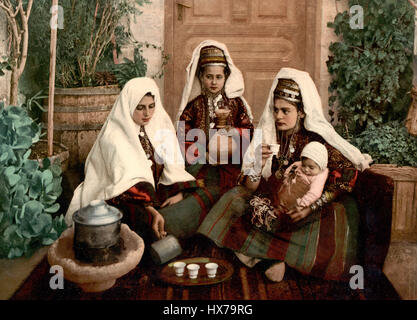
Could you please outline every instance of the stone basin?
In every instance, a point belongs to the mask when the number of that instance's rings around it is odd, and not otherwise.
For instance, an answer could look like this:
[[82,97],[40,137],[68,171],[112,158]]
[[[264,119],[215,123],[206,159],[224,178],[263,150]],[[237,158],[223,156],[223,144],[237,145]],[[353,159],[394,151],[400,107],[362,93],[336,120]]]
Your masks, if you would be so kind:
[[101,266],[95,266],[92,264],[82,262],[76,259],[73,248],[74,232],[74,228],[72,227],[64,231],[61,235],[59,239],[52,244],[48,251],[48,261],[50,265],[59,265],[63,268],[64,274],[64,278],[79,285],[84,292],[99,292],[104,291],[110,288],[115,284],[116,280],[129,272],[137,266],[141,259],[144,251],[144,243],[143,239],[130,229],[126,224],[122,224],[120,235],[124,243],[124,247],[121,253],[117,258],[118,262],[109,265]]

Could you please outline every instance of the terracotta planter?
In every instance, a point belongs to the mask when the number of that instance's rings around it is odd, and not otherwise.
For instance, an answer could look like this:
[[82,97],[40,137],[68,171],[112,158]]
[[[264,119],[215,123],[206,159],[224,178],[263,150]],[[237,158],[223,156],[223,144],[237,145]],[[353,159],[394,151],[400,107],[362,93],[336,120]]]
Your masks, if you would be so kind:
[[391,240],[394,241],[404,241],[417,242],[417,221],[416,217],[417,209],[417,168],[408,166],[398,167],[396,165],[388,164],[376,164],[371,166],[371,170],[377,173],[390,177],[394,180],[393,210],[392,217]]
[[[69,167],[73,168],[84,164],[88,154],[92,147],[97,137],[99,132],[112,108],[120,92],[120,90],[116,84],[111,86],[76,88],[59,88],[55,89],[54,102],[54,139],[69,147]],[[46,112],[43,119],[45,124],[47,121],[48,113]],[[44,105],[48,106],[48,99],[45,99]]]

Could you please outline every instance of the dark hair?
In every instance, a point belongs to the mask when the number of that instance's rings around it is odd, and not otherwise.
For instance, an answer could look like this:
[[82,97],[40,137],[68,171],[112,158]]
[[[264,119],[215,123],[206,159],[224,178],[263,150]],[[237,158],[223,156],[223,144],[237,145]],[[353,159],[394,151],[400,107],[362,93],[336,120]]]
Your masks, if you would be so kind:
[[[229,67],[228,66],[224,66],[224,72],[226,81],[227,79],[230,75],[231,71]],[[200,79],[202,76],[206,67],[210,65],[205,65],[207,66],[199,67],[198,70],[198,78]]]
[[147,92],[144,96],[148,96],[153,98],[154,100],[155,98],[155,97],[151,92]]
[[303,103],[302,101],[297,103],[295,102],[293,102],[289,101],[282,97],[276,96],[274,96],[273,101],[275,104],[275,101],[280,99],[281,100],[287,101],[287,102],[291,104],[297,108],[297,111],[301,111],[304,112]]

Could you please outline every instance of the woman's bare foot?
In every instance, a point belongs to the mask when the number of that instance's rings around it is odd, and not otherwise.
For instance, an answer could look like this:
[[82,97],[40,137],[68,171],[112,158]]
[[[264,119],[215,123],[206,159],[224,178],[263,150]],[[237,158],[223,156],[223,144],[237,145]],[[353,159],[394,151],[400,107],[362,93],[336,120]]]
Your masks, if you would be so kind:
[[283,280],[285,272],[285,263],[283,262],[279,262],[274,264],[265,271],[265,274],[268,279],[274,282],[279,282]]
[[246,265],[246,266],[251,268],[257,263],[262,260],[252,257],[250,257],[236,251],[234,251],[235,254],[242,263]]

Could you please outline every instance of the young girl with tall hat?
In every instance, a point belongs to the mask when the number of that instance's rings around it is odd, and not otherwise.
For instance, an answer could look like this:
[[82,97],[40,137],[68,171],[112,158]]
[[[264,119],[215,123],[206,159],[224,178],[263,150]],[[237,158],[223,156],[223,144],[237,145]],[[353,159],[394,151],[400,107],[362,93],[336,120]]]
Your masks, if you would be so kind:
[[[193,52],[192,57],[186,71],[186,82],[176,120],[178,133],[187,165],[187,170],[197,179],[203,179],[207,196],[204,198],[205,210],[210,209],[219,196],[236,185],[241,169],[243,155],[249,144],[253,129],[251,108],[243,97],[244,89],[244,80],[241,72],[234,64],[226,45],[213,40],[206,40],[199,44]],[[223,110],[227,115],[224,120],[220,120]]]

